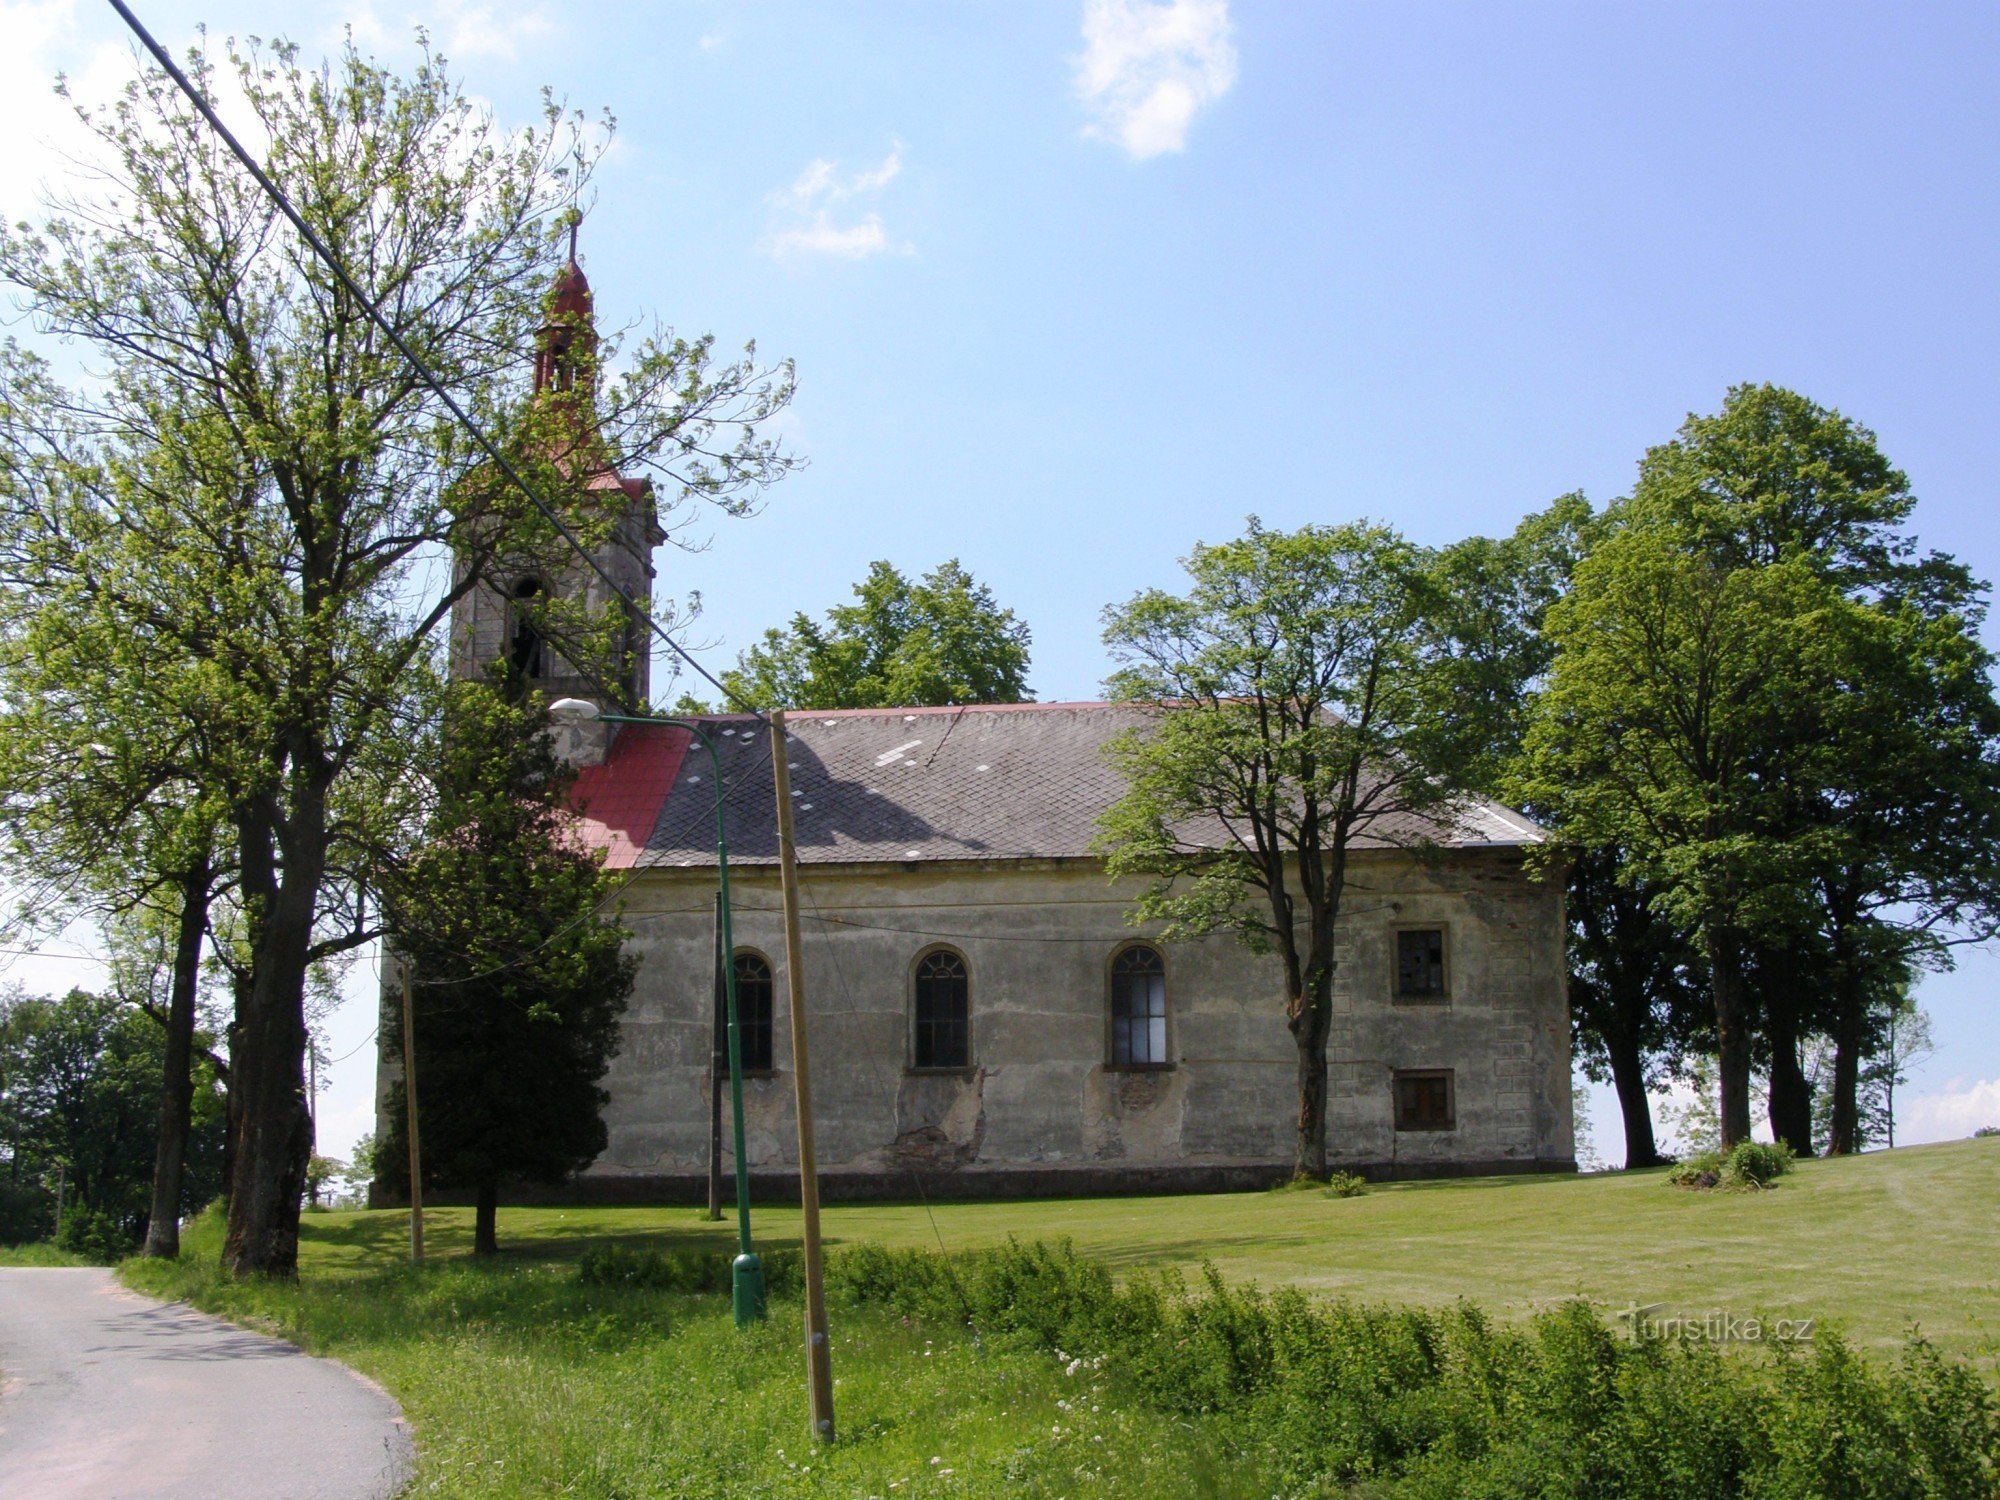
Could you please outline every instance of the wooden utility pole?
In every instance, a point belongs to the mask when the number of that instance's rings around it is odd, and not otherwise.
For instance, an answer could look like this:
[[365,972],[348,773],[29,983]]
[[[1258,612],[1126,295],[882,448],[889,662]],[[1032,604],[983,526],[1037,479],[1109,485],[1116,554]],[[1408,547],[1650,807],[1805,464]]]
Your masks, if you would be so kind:
[[710,1136],[706,1220],[721,1220],[721,1197],[723,1118],[722,1111],[723,1091],[728,1073],[727,1037],[727,1000],[724,964],[733,961],[733,956],[724,953],[722,898],[719,892],[716,899],[714,954],[714,1019],[710,1079]]
[[411,967],[407,959],[402,962],[402,1026],[409,1165],[410,1225],[410,1254],[413,1263],[421,1263],[424,1257],[421,1164],[415,1062]]
[[802,947],[792,801],[784,711],[773,709],[770,718],[786,954],[786,963],[799,1159],[806,1308],[805,1313],[812,1434],[817,1441],[831,1443],[835,1438],[833,1387],[823,1277],[818,1194],[808,1058]]

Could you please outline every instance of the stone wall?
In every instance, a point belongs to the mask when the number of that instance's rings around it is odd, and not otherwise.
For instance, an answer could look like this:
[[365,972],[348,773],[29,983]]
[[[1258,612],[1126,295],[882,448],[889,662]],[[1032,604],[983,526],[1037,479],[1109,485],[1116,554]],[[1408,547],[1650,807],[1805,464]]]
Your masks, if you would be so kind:
[[[807,868],[804,930],[818,1153],[829,1196],[998,1193],[1246,1184],[1282,1176],[1291,1159],[1297,1075],[1278,962],[1224,938],[1166,945],[1170,1068],[1127,1072],[1108,1067],[1109,963],[1137,934],[1123,921],[1133,891],[1113,889],[1094,860]],[[1357,855],[1342,923],[1331,1064],[1330,1151],[1336,1164],[1380,1175],[1574,1169],[1560,883],[1528,879],[1516,851],[1454,853],[1433,866],[1396,852]],[[713,869],[646,870],[625,892],[625,917],[643,966],[607,1085],[610,1146],[575,1191],[598,1199],[694,1195],[707,1168]],[[779,1178],[796,1157],[781,920],[773,870],[735,871],[735,942],[765,956],[777,978],[775,1072],[746,1080],[747,1152],[754,1172]],[[939,943],[961,952],[971,973],[972,1067],[950,1075],[909,1070],[913,964]],[[1393,997],[1394,930],[1401,925],[1443,926],[1448,936],[1448,998],[1402,1002]],[[1391,1079],[1395,1069],[1451,1069],[1455,1096],[1454,1129],[1396,1130]]]

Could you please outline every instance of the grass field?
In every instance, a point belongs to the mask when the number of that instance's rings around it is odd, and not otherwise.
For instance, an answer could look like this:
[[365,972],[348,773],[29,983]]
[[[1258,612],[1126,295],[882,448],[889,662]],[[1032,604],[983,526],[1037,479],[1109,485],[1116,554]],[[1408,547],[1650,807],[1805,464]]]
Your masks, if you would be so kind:
[[[1225,1413],[1175,1415],[1004,1334],[970,1341],[959,1327],[900,1318],[882,1306],[841,1307],[832,1326],[842,1442],[818,1451],[805,1438],[798,1304],[779,1300],[767,1325],[739,1333],[722,1298],[580,1285],[572,1264],[594,1244],[726,1250],[734,1226],[705,1224],[692,1209],[503,1209],[498,1262],[471,1258],[469,1210],[429,1214],[430,1262],[418,1272],[405,1265],[407,1215],[396,1211],[307,1215],[298,1285],[230,1281],[216,1268],[219,1222],[204,1218],[179,1263],[126,1262],[123,1274],[137,1288],[184,1299],[343,1360],[391,1389],[414,1424],[421,1463],[414,1493],[446,1495],[811,1495],[1230,1496],[1349,1492],[1287,1483]],[[1212,1261],[1228,1278],[1292,1284],[1373,1303],[1449,1303],[1464,1297],[1511,1317],[1582,1296],[1607,1315],[1631,1302],[1833,1319],[1883,1360],[1915,1323],[1944,1351],[1993,1370],[2000,1323],[2000,1140],[1982,1140],[1803,1166],[1773,1191],[1692,1193],[1670,1187],[1660,1174],[1391,1185],[1348,1200],[1311,1192],[991,1204],[837,1206],[825,1214],[829,1242],[962,1251],[1007,1240],[1069,1237],[1084,1252],[1126,1270]],[[796,1210],[758,1210],[757,1239],[768,1250],[796,1243]]]
[[[1606,1311],[1661,1302],[1669,1312],[1725,1311],[1836,1320],[1861,1347],[1896,1348],[1913,1324],[1942,1349],[1994,1369],[2000,1339],[2000,1137],[1801,1164],[1771,1192],[1689,1192],[1667,1186],[1662,1172],[1397,1183],[1349,1200],[1292,1192],[1175,1197],[828,1207],[823,1220],[829,1245],[865,1241],[952,1251],[1006,1240],[1070,1238],[1080,1250],[1123,1268],[1211,1262],[1230,1277],[1377,1302],[1439,1304],[1467,1297],[1505,1317],[1579,1297]],[[724,1246],[733,1242],[733,1218],[709,1225],[693,1209],[503,1209],[501,1242],[515,1260],[574,1257],[591,1243]],[[398,1210],[309,1215],[304,1252],[308,1275],[347,1275],[397,1264],[407,1253],[407,1216]],[[470,1210],[445,1209],[427,1214],[431,1246],[448,1256],[470,1248]],[[752,1209],[759,1245],[797,1245],[796,1209]]]

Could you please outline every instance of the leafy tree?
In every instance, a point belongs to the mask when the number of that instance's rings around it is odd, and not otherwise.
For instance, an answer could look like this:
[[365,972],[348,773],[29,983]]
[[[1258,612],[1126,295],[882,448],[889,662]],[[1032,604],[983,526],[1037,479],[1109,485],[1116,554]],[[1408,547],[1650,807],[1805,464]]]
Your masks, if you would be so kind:
[[[151,1208],[154,1143],[165,1036],[152,1020],[113,998],[76,991],[54,1000],[16,994],[0,1002],[0,1110],[9,1179],[36,1188],[46,1213],[60,1163],[71,1202],[112,1226],[124,1247],[135,1246],[144,1235]],[[224,1110],[211,1073],[199,1068],[182,1197],[171,1209],[178,1216],[198,1209],[219,1188]]]
[[[144,70],[108,112],[84,112],[104,165],[90,198],[61,204],[43,231],[0,231],[0,269],[45,331],[82,342],[102,360],[102,380],[83,391],[57,392],[43,370],[13,384],[0,470],[18,586],[37,594],[57,578],[116,614],[129,640],[177,656],[226,710],[228,755],[203,773],[227,814],[244,964],[230,1051],[235,1153],[224,1258],[235,1271],[292,1274],[309,1145],[303,1078],[307,978],[317,964],[379,935],[366,894],[411,822],[411,754],[435,708],[436,639],[457,598],[524,551],[554,547],[549,527],[481,462],[464,432],[160,73]],[[404,79],[347,50],[317,71],[282,45],[226,54],[272,178],[462,404],[478,415],[588,543],[612,524],[589,488],[606,470],[659,475],[668,518],[699,502],[741,512],[791,464],[758,430],[791,395],[791,369],[714,361],[711,341],[652,336],[622,351],[590,347],[564,402],[530,403],[526,363],[589,158],[579,127],[552,108],[534,131],[509,133],[467,100],[430,54]],[[159,451],[201,459],[195,484],[145,461]],[[459,563],[441,588],[425,592],[427,561],[446,554]],[[213,92],[212,60],[196,50],[189,72]],[[614,353],[623,375],[599,380]]]
[[1775,806],[1783,774],[1775,752],[1805,733],[1834,690],[1835,674],[1823,655],[1810,650],[1825,612],[1840,608],[1840,597],[1809,571],[1791,563],[1731,570],[1694,551],[1672,525],[1633,525],[1601,543],[1579,567],[1574,592],[1549,613],[1558,653],[1527,744],[1541,803],[1564,806],[1566,834],[1578,843],[1617,850],[1628,877],[1649,881],[1669,918],[1688,926],[1703,954],[1715,1016],[1722,1134],[1726,1146],[1749,1137],[1752,1039],[1743,957],[1752,935],[1796,915],[1801,861]]
[[1976,638],[1982,593],[1953,559],[1919,552],[1903,528],[1915,501],[1866,428],[1778,387],[1735,387],[1718,415],[1689,418],[1676,439],[1647,453],[1633,497],[1617,509],[1612,535],[1579,567],[1574,595],[1549,615],[1559,654],[1529,742],[1539,782],[1574,812],[1574,829],[1619,850],[1626,867],[1658,887],[1671,915],[1689,925],[1704,955],[1716,1017],[1723,1136],[1729,1144],[1748,1136],[1749,1072],[1760,1042],[1772,1074],[1772,1123],[1787,1138],[1811,1131],[1797,1048],[1814,1023],[1805,987],[1791,981],[1818,948],[1829,951],[1855,1058],[1862,993],[1875,966],[1984,929],[1991,907],[1996,752],[1989,663]]
[[1628,1169],[1654,1166],[1663,1161],[1655,1136],[1649,1093],[1667,1080],[1685,1076],[1690,1058],[1712,1041],[1712,1031],[1702,1024],[1705,1010],[1698,956],[1684,926],[1669,915],[1653,890],[1621,871],[1614,850],[1593,848],[1570,851],[1566,905],[1570,921],[1569,992],[1574,1048],[1587,1077],[1612,1083],[1620,1105]]
[[1385,527],[1363,523],[1275,533],[1252,518],[1246,535],[1230,543],[1197,546],[1184,564],[1192,586],[1183,596],[1152,589],[1106,611],[1105,641],[1122,668],[1106,683],[1110,694],[1151,707],[1154,723],[1111,746],[1129,789],[1103,818],[1102,838],[1111,874],[1150,877],[1134,918],[1162,922],[1169,937],[1226,931],[1277,954],[1283,966],[1287,1021],[1296,1045],[1299,1098],[1294,1171],[1322,1177],[1326,1169],[1327,1052],[1336,964],[1335,935],[1353,850],[1361,841],[1406,842],[1412,821],[1452,815],[1452,777],[1493,734],[1496,696],[1467,689],[1460,658],[1447,648],[1435,558]]
[[770,630],[723,678],[733,700],[767,708],[844,708],[1028,702],[1029,629],[952,558],[913,583],[886,560],[872,564],[867,579],[854,588],[857,603],[833,606],[822,625],[800,612],[786,631]]
[[[561,1182],[593,1161],[606,1142],[599,1082],[617,1046],[619,1021],[638,963],[621,952],[625,931],[604,907],[611,890],[596,857],[575,843],[568,791],[572,776],[551,749],[545,708],[515,703],[484,682],[454,684],[437,753],[437,802],[420,848],[393,884],[388,915],[401,956],[411,965],[420,1131],[426,1184],[474,1191],[477,1204],[475,1249],[495,1252],[498,1193],[508,1180]],[[407,1192],[407,1120],[396,1110],[373,1153],[379,1182]],[[400,1027],[384,1026],[385,1055],[401,1063]]]

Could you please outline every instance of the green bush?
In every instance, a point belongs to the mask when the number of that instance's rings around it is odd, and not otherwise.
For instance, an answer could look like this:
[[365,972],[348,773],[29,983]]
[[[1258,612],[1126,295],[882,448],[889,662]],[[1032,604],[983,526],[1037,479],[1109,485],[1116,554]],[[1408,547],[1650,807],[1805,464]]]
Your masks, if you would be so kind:
[[1723,1162],[1723,1180],[1733,1185],[1763,1187],[1790,1171],[1795,1159],[1790,1147],[1782,1143],[1768,1144],[1745,1140],[1739,1143],[1729,1151]]
[[1367,1179],[1359,1174],[1343,1171],[1332,1173],[1325,1186],[1325,1195],[1334,1198],[1350,1198],[1360,1196],[1367,1191]]
[[95,1264],[115,1264],[137,1249],[135,1241],[120,1221],[111,1215],[82,1205],[66,1211],[56,1241],[60,1248]]
[[1273,1464],[1289,1489],[1311,1494],[1336,1486],[1384,1496],[1763,1496],[1942,1497],[2000,1493],[2000,1412],[1985,1381],[1914,1339],[1896,1368],[1871,1366],[1829,1333],[1806,1345],[1725,1352],[1710,1344],[1626,1340],[1579,1301],[1542,1313],[1524,1326],[1497,1326],[1470,1303],[1444,1310],[1382,1309],[1227,1284],[1211,1267],[1194,1285],[1168,1273],[1114,1282],[1107,1268],[1059,1245],[1013,1243],[950,1257],[863,1245],[839,1251],[828,1264],[830,1295],[1042,1348],[1072,1376],[1106,1381],[1124,1397],[1185,1420],[1214,1416],[1231,1443]]
[[1776,1178],[1790,1171],[1795,1159],[1787,1145],[1742,1141],[1727,1152],[1709,1151],[1696,1154],[1676,1164],[1669,1173],[1668,1180],[1673,1185],[1692,1188],[1765,1188]]

